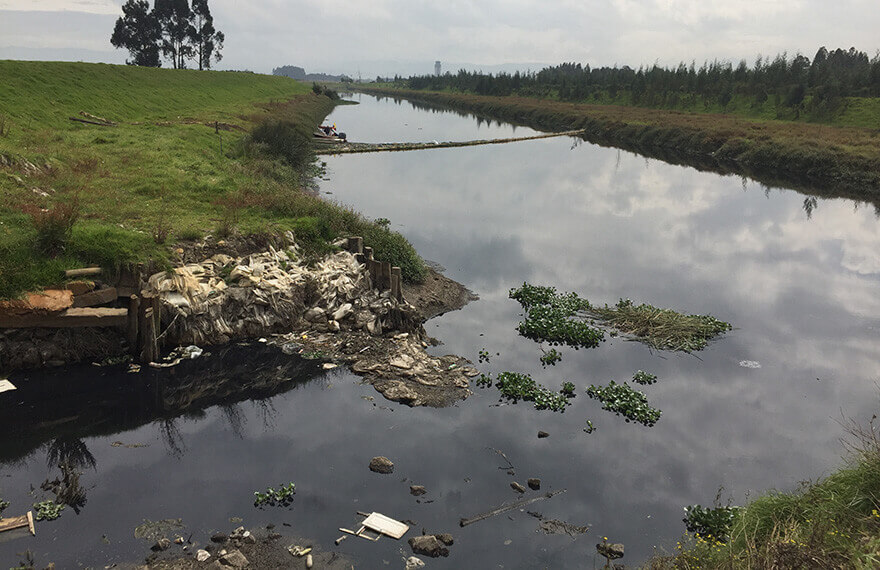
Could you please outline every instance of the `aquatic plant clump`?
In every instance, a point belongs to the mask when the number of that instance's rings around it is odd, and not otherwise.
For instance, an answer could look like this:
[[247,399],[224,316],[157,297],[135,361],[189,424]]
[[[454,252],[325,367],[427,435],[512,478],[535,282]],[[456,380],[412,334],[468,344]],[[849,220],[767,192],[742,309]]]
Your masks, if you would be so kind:
[[579,313],[590,309],[589,302],[579,297],[574,293],[560,294],[553,287],[535,286],[525,283],[519,288],[510,290],[509,297],[519,302],[525,311],[524,320],[518,324],[517,329],[520,334],[533,340],[549,342],[552,346],[564,344],[577,348],[581,347],[594,348],[604,339],[603,331],[590,326],[585,322],[572,319]]
[[659,419],[662,412],[650,406],[645,394],[632,388],[625,384],[618,384],[612,381],[606,386],[598,386],[592,385],[587,389],[587,393],[590,398],[598,400],[603,404],[603,409],[624,417],[627,422],[633,421],[649,427],[653,426]]
[[61,515],[61,511],[65,509],[65,504],[59,504],[51,500],[44,501],[32,504],[35,512],[35,519],[39,521],[44,520],[48,521],[58,519]]
[[[536,409],[541,410],[548,409],[554,411],[564,412],[566,406],[570,405],[569,398],[574,397],[574,385],[568,382],[564,383],[562,391],[557,393],[542,386],[533,380],[530,375],[514,372],[502,372],[497,375],[494,385],[499,389],[501,396],[515,403],[520,400],[533,402]],[[479,386],[488,387],[493,384],[491,376],[481,375],[476,382]]]
[[643,370],[638,370],[633,376],[633,381],[638,384],[643,385],[650,385],[656,383],[657,379],[656,375],[642,371]]
[[561,354],[555,349],[551,349],[545,352],[540,358],[541,365],[545,367],[549,365],[554,365],[561,360]]
[[634,335],[640,340],[658,349],[689,352],[698,351],[706,347],[709,340],[733,328],[730,324],[709,315],[687,315],[668,309],[660,309],[647,304],[635,305],[630,299],[621,299],[614,307],[592,308],[591,311],[607,325],[627,334]]
[[740,507],[722,506],[710,508],[696,504],[684,508],[686,515],[682,520],[685,524],[687,531],[705,539],[715,539],[722,542],[727,542],[732,526]]
[[295,484],[290,481],[287,485],[280,485],[278,490],[271,487],[267,488],[266,493],[254,492],[255,499],[253,504],[258,507],[265,505],[270,506],[287,506],[292,502],[295,491]]

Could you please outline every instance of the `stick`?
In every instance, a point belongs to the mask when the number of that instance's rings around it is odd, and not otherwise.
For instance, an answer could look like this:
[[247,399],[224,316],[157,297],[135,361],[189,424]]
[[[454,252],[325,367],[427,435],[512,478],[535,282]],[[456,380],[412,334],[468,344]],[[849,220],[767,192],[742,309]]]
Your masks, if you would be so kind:
[[499,469],[515,469],[515,468],[506,455],[501,451],[497,449],[493,448],[490,447],[490,448],[506,460],[508,464],[508,468],[503,467],[499,467]]
[[520,500],[509,504],[506,504],[481,514],[468,518],[464,518],[460,519],[460,527],[464,527],[469,525],[520,507],[542,500],[548,499],[554,496],[565,492],[566,489],[549,492],[538,496]]
[[69,120],[93,125],[109,127],[117,125],[110,123],[105,123],[78,118],[76,117],[69,117]]

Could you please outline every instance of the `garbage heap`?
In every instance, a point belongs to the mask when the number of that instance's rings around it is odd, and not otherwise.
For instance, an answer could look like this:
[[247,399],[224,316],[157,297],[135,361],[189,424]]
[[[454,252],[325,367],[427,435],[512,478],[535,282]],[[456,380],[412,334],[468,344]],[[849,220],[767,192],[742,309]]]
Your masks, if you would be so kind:
[[310,267],[303,262],[296,245],[280,250],[274,249],[241,257],[218,254],[206,260],[152,275],[145,290],[159,296],[162,301],[162,344],[195,345],[221,344],[237,338],[246,338],[304,328],[329,332],[362,329],[373,335],[381,335],[387,331],[417,332],[422,327],[414,307],[391,297],[390,293],[374,290],[369,274],[350,252],[337,252]]

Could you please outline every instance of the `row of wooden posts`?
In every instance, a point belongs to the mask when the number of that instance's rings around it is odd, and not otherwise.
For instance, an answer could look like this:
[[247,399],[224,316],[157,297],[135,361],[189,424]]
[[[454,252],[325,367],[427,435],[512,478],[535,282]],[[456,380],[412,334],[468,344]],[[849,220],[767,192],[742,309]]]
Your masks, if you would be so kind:
[[373,259],[373,249],[369,247],[363,247],[363,237],[349,237],[347,247],[348,251],[354,254],[358,262],[365,265],[370,274],[373,286],[381,291],[390,290],[391,296],[399,301],[403,302],[402,283],[402,272],[400,267],[393,266],[388,262],[382,262]]

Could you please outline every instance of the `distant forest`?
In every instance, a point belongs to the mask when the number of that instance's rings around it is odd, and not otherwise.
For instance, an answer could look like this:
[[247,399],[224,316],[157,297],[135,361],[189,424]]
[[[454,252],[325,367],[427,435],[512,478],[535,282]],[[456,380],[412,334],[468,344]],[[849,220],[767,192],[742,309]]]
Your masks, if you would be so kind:
[[795,118],[802,111],[815,116],[836,111],[845,97],[880,97],[880,53],[872,58],[855,48],[828,50],[822,46],[812,60],[799,54],[791,58],[784,53],[772,59],[759,56],[751,67],[744,59],[735,66],[729,62],[705,62],[699,67],[682,63],[675,67],[599,67],[570,63],[549,67],[533,73],[500,73],[496,75],[461,71],[455,74],[415,76],[408,79],[394,78],[397,86],[420,90],[448,90],[468,92],[484,95],[546,97],[575,102],[614,102],[653,107],[727,107],[732,101],[745,102],[754,107],[763,107],[768,100],[778,108],[783,107],[795,110]]
[[344,75],[332,75],[321,73],[306,73],[303,67],[288,65],[272,69],[272,75],[286,76],[301,81],[321,81],[332,82],[351,81]]

